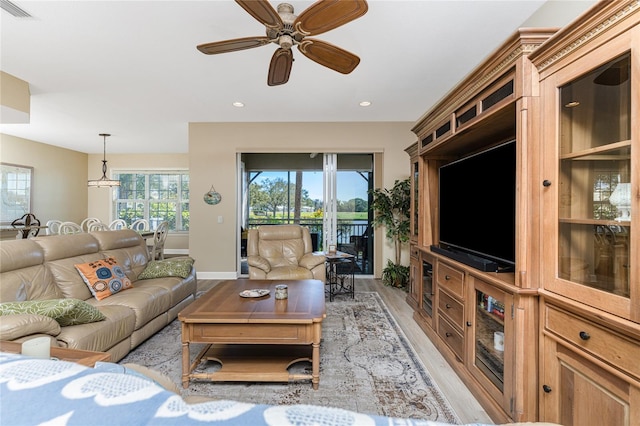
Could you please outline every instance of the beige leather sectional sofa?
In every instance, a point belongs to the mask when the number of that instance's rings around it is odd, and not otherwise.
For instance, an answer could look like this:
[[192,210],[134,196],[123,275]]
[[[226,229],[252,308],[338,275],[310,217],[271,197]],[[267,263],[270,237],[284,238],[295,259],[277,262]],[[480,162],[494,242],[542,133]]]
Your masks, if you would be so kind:
[[[37,335],[51,335],[59,346],[87,350],[109,352],[113,362],[120,360],[131,350],[176,318],[179,311],[194,300],[197,286],[195,270],[192,266],[186,277],[170,276],[141,280],[137,280],[149,262],[145,241],[133,230],[113,231],[101,231],[70,235],[45,236],[26,240],[4,241],[0,244],[0,302],[63,299],[79,299],[97,308],[106,318],[100,321],[59,327],[49,319],[33,313],[0,316],[0,340],[24,341]],[[119,291],[101,300],[96,299],[74,265],[113,257],[134,288]]]

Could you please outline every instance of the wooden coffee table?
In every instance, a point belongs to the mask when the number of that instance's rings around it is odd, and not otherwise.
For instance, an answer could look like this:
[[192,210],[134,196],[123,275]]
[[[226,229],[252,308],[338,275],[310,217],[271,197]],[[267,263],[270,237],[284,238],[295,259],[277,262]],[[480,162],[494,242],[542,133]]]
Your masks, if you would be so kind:
[[[319,371],[321,328],[325,313],[324,283],[318,280],[251,280],[241,279],[221,282],[179,313],[178,317],[182,324],[182,385],[187,389],[190,379],[204,379],[214,381],[255,381],[276,382],[311,379],[313,389],[317,389],[319,384]],[[203,359],[215,360],[222,365],[220,370],[210,373],[193,373]],[[287,368],[298,361],[312,361],[312,374],[290,374]],[[255,288],[271,290],[268,295],[258,298],[244,298],[239,295],[241,291]],[[193,363],[190,363],[190,343],[204,343],[209,344],[199,352]],[[288,299],[275,300],[275,287],[279,284],[286,284],[288,288]]]
[[[89,367],[94,367],[95,363],[100,361],[105,362],[110,362],[110,354],[105,352],[98,352],[66,348],[56,347],[51,347],[50,356],[61,360],[73,362]],[[0,341],[0,352],[14,353],[18,354],[21,353],[21,343],[8,341]]]

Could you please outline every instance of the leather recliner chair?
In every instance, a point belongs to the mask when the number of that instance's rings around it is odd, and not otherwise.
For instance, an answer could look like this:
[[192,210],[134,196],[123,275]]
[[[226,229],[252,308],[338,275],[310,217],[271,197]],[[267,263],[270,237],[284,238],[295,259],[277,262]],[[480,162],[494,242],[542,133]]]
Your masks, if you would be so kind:
[[298,225],[265,225],[248,231],[247,246],[247,261],[249,268],[249,279],[317,279],[325,282],[325,256],[320,253],[313,253],[311,236],[308,228]]

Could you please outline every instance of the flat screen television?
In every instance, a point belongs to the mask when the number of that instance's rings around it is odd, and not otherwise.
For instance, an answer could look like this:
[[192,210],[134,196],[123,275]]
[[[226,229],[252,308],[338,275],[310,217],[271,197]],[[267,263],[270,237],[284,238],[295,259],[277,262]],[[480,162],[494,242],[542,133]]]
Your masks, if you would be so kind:
[[515,266],[516,151],[516,141],[510,141],[442,166],[439,170],[439,245],[432,247],[434,251],[484,271],[496,272],[510,270]]

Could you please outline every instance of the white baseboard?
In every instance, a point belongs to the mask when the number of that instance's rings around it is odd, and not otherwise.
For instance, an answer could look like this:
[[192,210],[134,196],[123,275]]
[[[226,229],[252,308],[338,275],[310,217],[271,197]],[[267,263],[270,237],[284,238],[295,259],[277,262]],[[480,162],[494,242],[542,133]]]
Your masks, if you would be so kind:
[[236,279],[239,277],[239,273],[235,271],[223,272],[222,271],[204,272],[197,271],[196,267],[196,273],[197,279],[213,279],[220,280],[224,279],[227,280],[232,279]]
[[187,249],[165,249],[164,252],[165,254],[176,255],[183,255],[187,256],[189,254],[189,250]]

